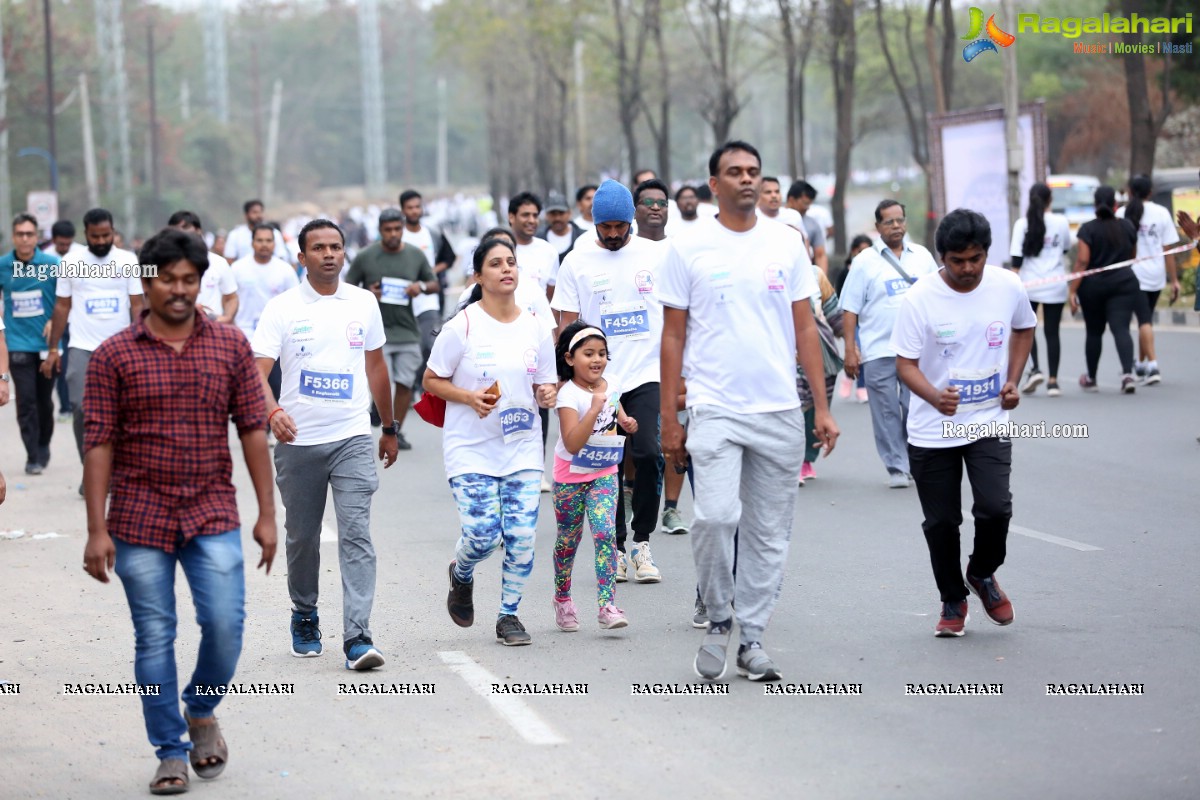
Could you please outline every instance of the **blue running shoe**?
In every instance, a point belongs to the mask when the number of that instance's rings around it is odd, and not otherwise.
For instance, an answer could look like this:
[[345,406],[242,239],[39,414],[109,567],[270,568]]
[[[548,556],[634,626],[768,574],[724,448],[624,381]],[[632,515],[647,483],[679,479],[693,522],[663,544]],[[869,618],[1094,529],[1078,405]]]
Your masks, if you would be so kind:
[[383,654],[374,647],[371,638],[360,636],[346,642],[344,646],[346,657],[346,666],[347,670],[363,671],[379,667],[386,663]]
[[322,652],[321,635],[318,615],[314,612],[307,616],[293,610],[291,620],[292,656],[303,658],[320,656]]

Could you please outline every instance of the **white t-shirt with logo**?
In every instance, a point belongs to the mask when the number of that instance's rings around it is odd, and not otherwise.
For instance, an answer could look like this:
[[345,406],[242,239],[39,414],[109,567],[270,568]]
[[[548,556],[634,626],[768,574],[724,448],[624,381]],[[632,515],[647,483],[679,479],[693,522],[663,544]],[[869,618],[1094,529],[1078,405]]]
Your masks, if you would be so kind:
[[239,295],[239,304],[234,323],[252,341],[261,315],[270,300],[297,286],[300,282],[295,271],[290,265],[274,257],[266,264],[259,264],[252,255],[233,262],[231,268]]
[[559,251],[552,245],[548,241],[534,237],[529,244],[517,244],[515,254],[518,266],[521,271],[523,277],[533,275],[543,290],[549,285],[554,285],[559,268]]
[[669,240],[668,254],[659,273],[658,296],[663,305],[688,311],[683,371],[687,378],[687,406],[718,405],[743,413],[764,413],[800,408],[796,386],[797,353],[792,303],[807,302],[819,292],[805,248],[796,246],[798,233],[782,225],[760,221],[748,232],[734,232],[718,222],[696,228],[696,235]]
[[[1166,272],[1163,251],[1171,245],[1180,241],[1177,229],[1168,210],[1162,205],[1149,201],[1145,201],[1143,214],[1139,227],[1137,250],[1137,257],[1153,256],[1153,258],[1133,264],[1132,268],[1138,277],[1141,290],[1146,291],[1158,291],[1166,287]],[[1126,207],[1122,206],[1116,213],[1117,217],[1124,218]]]
[[980,282],[972,292],[960,293],[950,288],[938,273],[918,281],[903,297],[889,345],[898,356],[917,360],[920,371],[930,383],[940,391],[952,383],[960,387],[960,401],[955,415],[949,418],[914,393],[911,398],[907,429],[909,443],[924,448],[948,448],[970,443],[967,438],[944,437],[943,421],[973,425],[1008,421],[1009,413],[1001,408],[999,394],[1007,379],[1011,332],[1035,327],[1037,320],[1019,276],[1001,267],[986,265]]
[[443,432],[443,449],[447,478],[473,473],[501,477],[525,470],[543,471],[544,459],[541,437],[541,421],[533,390],[533,384],[554,384],[557,380],[552,334],[536,319],[523,311],[512,323],[499,323],[476,302],[445,323],[436,340],[427,366],[438,376],[449,379],[454,386],[473,391],[486,389],[499,381],[501,395],[494,410],[482,420],[470,405],[448,401]]
[[369,410],[371,398],[365,365],[365,352],[380,349],[387,340],[377,300],[371,292],[342,282],[333,296],[320,295],[307,280],[266,302],[251,342],[256,357],[279,358],[282,376],[280,404],[296,424],[297,434],[293,444],[301,446],[320,445],[371,433]]
[[238,288],[236,279],[229,263],[220,255],[208,252],[209,265],[201,279],[201,290],[196,302],[210,309],[215,315],[219,316],[223,314],[222,300],[224,295],[236,293]]
[[[130,297],[143,295],[142,283],[135,270],[139,263],[135,253],[114,247],[101,259],[88,250],[75,254],[69,253],[65,263],[75,263],[91,267],[112,265],[113,277],[60,277],[56,284],[56,297],[69,297],[73,300],[68,321],[70,328],[70,347],[93,352],[103,341],[130,325]],[[117,273],[124,268],[130,269],[130,277],[118,277]]]
[[[433,246],[433,237],[428,227],[422,225],[420,230],[414,233],[405,227],[402,234],[402,240],[405,244],[414,246],[424,254],[432,269],[435,265],[436,253]],[[435,311],[439,309],[439,294],[422,294],[412,299],[412,308],[414,316],[418,317],[429,311]]]
[[663,320],[662,308],[656,292],[658,275],[670,241],[655,242],[632,236],[621,250],[611,251],[599,246],[573,250],[563,262],[551,306],[555,310],[578,313],[581,319],[601,329],[606,334],[611,360],[605,372],[628,391],[660,380],[660,355]]
[[[858,315],[857,329],[860,341],[860,359],[864,361],[893,357],[897,354],[889,344],[898,311],[904,296],[910,289],[910,285],[879,250],[885,246],[881,241],[854,258],[839,296],[843,310]],[[900,264],[902,269],[919,283],[923,276],[936,273],[938,268],[927,248],[906,241]]]
[[[1063,214],[1048,212],[1044,216],[1045,232],[1042,251],[1037,256],[1024,256],[1018,273],[1023,283],[1066,274],[1064,255],[1071,245],[1071,233],[1068,221]],[[1068,284],[1063,282],[1028,288],[1027,293],[1031,301],[1042,303],[1065,303],[1068,298]],[[1010,256],[1022,256],[1022,247],[1028,228],[1027,217],[1021,217],[1014,225],[1010,247]]]
[[[606,384],[604,392],[607,396],[606,404],[597,415],[592,431],[591,436],[619,436],[625,433],[618,426],[618,412],[621,389],[607,373],[604,378]],[[616,464],[592,473],[570,473],[570,466],[574,456],[565,447],[561,424],[555,448],[554,478],[556,482],[569,483],[587,482],[601,476],[615,474],[617,470]],[[573,409],[581,420],[590,410],[594,395],[571,380],[559,387],[555,409],[568,408]]]

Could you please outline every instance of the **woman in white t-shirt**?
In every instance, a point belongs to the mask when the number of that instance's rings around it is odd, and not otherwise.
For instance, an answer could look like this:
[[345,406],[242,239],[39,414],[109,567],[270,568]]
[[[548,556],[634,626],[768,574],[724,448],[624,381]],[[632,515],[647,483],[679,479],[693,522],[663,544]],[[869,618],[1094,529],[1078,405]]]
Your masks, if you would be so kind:
[[[1065,276],[1067,272],[1063,257],[1071,245],[1070,227],[1066,217],[1051,211],[1051,190],[1045,183],[1035,183],[1030,188],[1027,215],[1015,222],[1010,241],[1012,264],[1024,283]],[[1059,332],[1063,309],[1068,297],[1067,282],[1064,281],[1026,288],[1034,313],[1042,306],[1049,372],[1048,395],[1054,398],[1061,395],[1057,375],[1061,352]],[[1045,380],[1040,368],[1035,334],[1031,350],[1032,366],[1020,391],[1030,394]]]
[[555,402],[559,418],[559,435],[554,452],[554,501],[558,533],[554,547],[555,587],[554,607],[557,626],[564,631],[578,631],[577,612],[570,595],[572,567],[581,538],[584,518],[588,520],[594,542],[599,626],[604,629],[623,628],[628,624],[624,612],[615,606],[615,581],[617,565],[615,522],[618,493],[617,471],[623,455],[624,438],[618,435],[617,426],[629,433],[637,433],[637,420],[625,414],[619,403],[621,387],[604,375],[609,359],[606,336],[597,328],[577,319],[561,332],[555,351],[558,376],[563,382]]
[[479,289],[478,298],[445,324],[435,341],[424,378],[425,389],[446,402],[443,445],[447,476],[459,509],[463,529],[449,570],[450,586],[447,608],[454,623],[468,628],[473,622],[473,568],[503,544],[502,597],[496,628],[497,639],[507,645],[529,645],[530,638],[517,616],[518,605],[532,568],[543,464],[538,407],[552,408],[556,398],[553,338],[546,328],[514,300],[519,278],[514,247],[501,238],[484,240],[473,254],[473,267]]

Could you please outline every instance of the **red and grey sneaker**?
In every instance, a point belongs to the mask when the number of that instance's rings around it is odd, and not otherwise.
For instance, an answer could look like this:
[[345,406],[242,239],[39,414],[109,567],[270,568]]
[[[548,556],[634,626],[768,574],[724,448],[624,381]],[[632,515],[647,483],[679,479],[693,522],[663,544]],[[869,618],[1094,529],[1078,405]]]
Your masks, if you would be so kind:
[[977,578],[968,574],[965,579],[971,591],[981,600],[986,613],[993,623],[1001,626],[1011,624],[1014,618],[1013,608],[1004,591],[1000,588],[993,575],[986,578]]
[[935,629],[935,637],[961,637],[965,632],[965,624],[969,618],[967,601],[964,597],[963,601],[953,602],[943,602],[943,606],[939,621]]

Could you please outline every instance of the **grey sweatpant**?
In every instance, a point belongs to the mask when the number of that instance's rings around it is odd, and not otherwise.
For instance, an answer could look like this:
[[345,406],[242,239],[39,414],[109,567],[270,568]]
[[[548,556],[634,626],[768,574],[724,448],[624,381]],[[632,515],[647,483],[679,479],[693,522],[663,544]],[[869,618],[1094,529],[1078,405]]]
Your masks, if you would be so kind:
[[69,393],[74,403],[73,416],[73,431],[80,459],[82,463],[84,456],[83,446],[84,442],[84,422],[83,401],[86,372],[93,351],[76,348],[68,348],[67,370],[65,374]]
[[274,452],[277,481],[285,508],[286,548],[289,590],[294,610],[307,615],[317,608],[320,559],[320,537],[328,487],[332,487],[338,529],[339,555],[343,593],[343,637],[345,641],[361,636],[370,637],[369,620],[372,609],[376,578],[376,557],[369,530],[371,499],[379,485],[371,437],[364,435],[326,444],[305,446],[278,444]]
[[[695,520],[692,530],[693,552],[700,590],[711,621],[727,620],[736,613],[742,645],[761,640],[779,596],[787,558],[798,488],[796,475],[803,460],[805,437],[801,408],[778,412],[744,414],[720,407],[707,405],[690,408],[686,444],[695,472],[694,506]],[[733,581],[735,530],[737,537],[737,580]]]
[[867,391],[877,451],[889,473],[910,473],[908,456],[906,426],[911,392],[898,378],[895,357],[869,360],[860,366]]

